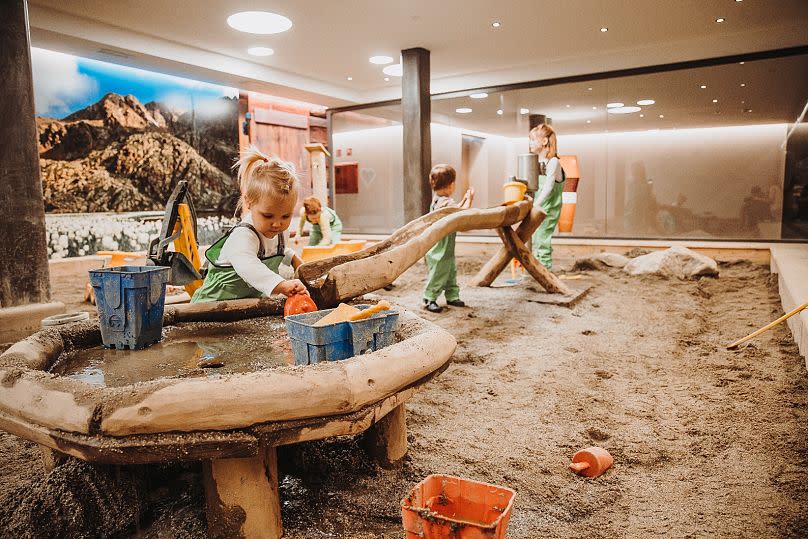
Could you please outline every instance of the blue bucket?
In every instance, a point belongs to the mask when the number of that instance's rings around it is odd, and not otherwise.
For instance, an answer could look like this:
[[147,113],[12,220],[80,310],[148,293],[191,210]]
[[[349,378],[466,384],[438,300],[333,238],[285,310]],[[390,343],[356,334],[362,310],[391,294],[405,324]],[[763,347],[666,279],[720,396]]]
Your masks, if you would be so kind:
[[98,311],[103,345],[108,348],[119,348],[142,349],[161,340],[166,284],[169,278],[169,268],[156,266],[120,266],[89,271],[91,285],[94,289]]
[[[367,319],[351,322],[346,322],[320,327],[313,327],[315,323],[334,309],[289,316],[285,318],[287,329],[292,345],[296,364],[300,365],[313,364],[324,361],[337,361],[379,350],[394,343],[395,335],[399,320],[399,313],[393,310],[383,311]],[[367,309],[371,305],[358,305],[355,307],[361,310]]]

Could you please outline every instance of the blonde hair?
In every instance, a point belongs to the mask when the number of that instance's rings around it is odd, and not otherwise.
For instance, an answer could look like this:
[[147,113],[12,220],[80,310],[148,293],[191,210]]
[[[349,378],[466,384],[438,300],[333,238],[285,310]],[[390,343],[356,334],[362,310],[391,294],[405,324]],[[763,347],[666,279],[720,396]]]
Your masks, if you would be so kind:
[[556,133],[550,125],[546,124],[541,124],[541,125],[534,127],[530,132],[528,137],[539,142],[544,138],[547,138],[548,142],[541,148],[547,152],[545,152],[547,158],[558,157],[557,148],[557,140]]
[[241,195],[237,208],[237,213],[245,204],[252,204],[268,196],[294,196],[297,200],[298,186],[298,180],[294,165],[283,160],[265,155],[252,144],[248,149],[243,152],[233,168],[237,170],[237,174]]
[[315,214],[321,212],[322,207],[322,203],[318,198],[313,196],[309,196],[303,200],[303,205],[305,209],[305,213],[309,215]]

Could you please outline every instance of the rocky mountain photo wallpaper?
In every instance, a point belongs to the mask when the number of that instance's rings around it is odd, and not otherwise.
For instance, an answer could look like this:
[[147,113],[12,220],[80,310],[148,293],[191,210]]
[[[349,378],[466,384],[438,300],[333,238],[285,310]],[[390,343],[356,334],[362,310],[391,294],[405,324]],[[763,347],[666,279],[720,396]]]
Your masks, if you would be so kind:
[[41,173],[46,211],[54,213],[119,212],[163,209],[168,196],[179,180],[188,180],[196,207],[231,214],[237,198],[238,188],[231,168],[238,151],[238,93],[232,89],[38,49],[33,49],[33,61]]

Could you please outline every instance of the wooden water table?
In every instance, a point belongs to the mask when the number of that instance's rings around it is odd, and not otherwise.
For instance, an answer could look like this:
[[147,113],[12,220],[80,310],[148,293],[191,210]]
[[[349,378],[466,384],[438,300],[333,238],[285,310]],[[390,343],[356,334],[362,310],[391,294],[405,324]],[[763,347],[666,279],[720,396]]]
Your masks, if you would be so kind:
[[[0,429],[39,444],[51,465],[64,454],[90,462],[122,465],[202,460],[210,537],[278,538],[282,535],[276,450],[279,446],[343,435],[355,435],[365,431],[373,455],[384,465],[403,458],[407,445],[404,403],[427,382],[447,367],[457,343],[449,333],[409,312],[402,310],[395,344],[381,350],[347,360],[303,366],[287,366],[215,377],[161,378],[115,387],[99,386],[48,372],[61,356],[79,350],[98,349],[101,339],[98,323],[84,322],[57,329],[46,329],[14,345],[0,356]],[[282,311],[282,301],[265,298],[166,307],[164,332],[195,322],[229,323],[253,317],[277,317]]]

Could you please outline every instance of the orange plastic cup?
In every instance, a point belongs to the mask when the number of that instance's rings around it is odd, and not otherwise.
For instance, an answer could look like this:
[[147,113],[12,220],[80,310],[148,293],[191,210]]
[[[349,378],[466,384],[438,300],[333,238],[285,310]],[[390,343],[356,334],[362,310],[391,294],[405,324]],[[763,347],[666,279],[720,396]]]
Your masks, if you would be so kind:
[[598,477],[613,465],[613,457],[603,448],[594,446],[578,451],[573,457],[572,462],[569,466],[570,470],[580,475],[587,477]]

